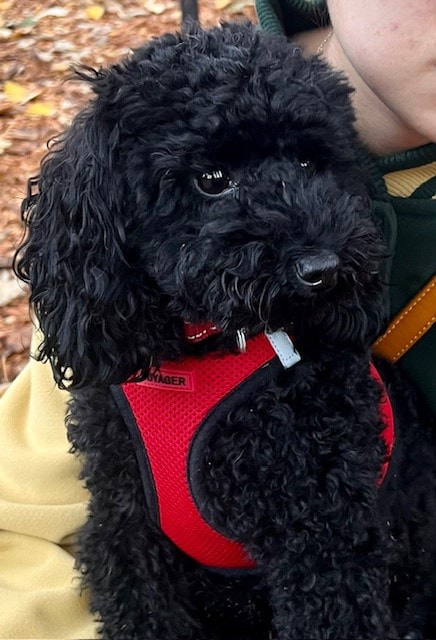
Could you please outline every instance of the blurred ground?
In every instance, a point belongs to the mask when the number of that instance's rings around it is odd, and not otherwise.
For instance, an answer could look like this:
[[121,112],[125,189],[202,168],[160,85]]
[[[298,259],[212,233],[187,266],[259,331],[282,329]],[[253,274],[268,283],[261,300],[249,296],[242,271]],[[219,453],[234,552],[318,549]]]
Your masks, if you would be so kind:
[[[96,67],[113,62],[152,36],[179,28],[181,16],[177,0],[60,0],[56,2],[32,0],[0,0],[0,303],[0,396],[27,362],[31,331],[28,309],[28,292],[17,283],[11,268],[14,249],[22,237],[23,229],[20,219],[20,203],[26,191],[27,178],[37,174],[39,162],[46,151],[46,141],[67,127],[73,116],[89,97],[88,88],[76,83],[64,82],[76,63],[83,63]],[[200,21],[203,26],[217,24],[220,19],[237,19],[245,16],[255,19],[252,0],[200,0]]]

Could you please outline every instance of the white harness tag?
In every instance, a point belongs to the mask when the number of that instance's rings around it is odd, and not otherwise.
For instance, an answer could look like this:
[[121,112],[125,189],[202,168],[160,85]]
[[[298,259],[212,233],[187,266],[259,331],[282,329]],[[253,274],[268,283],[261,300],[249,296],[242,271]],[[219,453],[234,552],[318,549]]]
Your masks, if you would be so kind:
[[285,331],[280,329],[272,333],[265,333],[265,334],[285,369],[291,368],[293,366],[301,360],[301,356],[296,349],[291,339]]

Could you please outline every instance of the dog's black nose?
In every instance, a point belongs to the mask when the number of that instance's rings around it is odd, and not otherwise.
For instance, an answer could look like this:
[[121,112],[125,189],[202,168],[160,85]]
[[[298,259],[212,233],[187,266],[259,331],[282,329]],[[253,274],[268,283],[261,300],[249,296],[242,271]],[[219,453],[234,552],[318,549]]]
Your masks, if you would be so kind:
[[338,257],[334,252],[323,251],[322,252],[301,258],[295,264],[295,269],[298,280],[307,287],[316,290],[321,290],[329,288],[336,284],[340,261]]

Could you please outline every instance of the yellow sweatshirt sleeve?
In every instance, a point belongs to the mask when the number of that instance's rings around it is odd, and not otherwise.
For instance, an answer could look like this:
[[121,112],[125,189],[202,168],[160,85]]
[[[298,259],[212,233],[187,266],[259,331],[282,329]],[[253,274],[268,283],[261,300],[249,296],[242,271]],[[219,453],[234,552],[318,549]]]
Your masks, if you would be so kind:
[[97,639],[97,625],[88,610],[88,593],[80,595],[79,575],[74,569],[73,547],[77,531],[86,518],[88,494],[79,479],[80,464],[77,458],[68,452],[69,446],[64,421],[68,392],[59,390],[54,383],[50,365],[31,361],[0,400],[0,638],[15,639],[45,638],[68,639]]

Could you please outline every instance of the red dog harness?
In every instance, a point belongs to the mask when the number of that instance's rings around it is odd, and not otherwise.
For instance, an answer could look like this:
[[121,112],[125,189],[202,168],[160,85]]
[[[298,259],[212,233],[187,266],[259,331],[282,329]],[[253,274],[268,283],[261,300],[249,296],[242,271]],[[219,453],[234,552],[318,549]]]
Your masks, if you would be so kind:
[[[248,569],[256,566],[242,545],[227,538],[209,525],[198,510],[191,491],[188,460],[193,441],[201,431],[201,426],[207,416],[241,385],[251,384],[249,393],[253,392],[253,382],[257,375],[265,384],[265,377],[283,369],[275,351],[263,333],[247,341],[246,352],[242,354],[229,354],[213,353],[200,357],[189,357],[180,362],[167,362],[157,371],[152,371],[145,382],[124,384],[114,389],[114,395],[132,434],[145,487],[148,508],[160,524],[162,530],[180,549],[203,565],[215,568]],[[387,472],[394,441],[394,425],[392,408],[377,370],[371,364],[371,374],[383,387],[383,397],[380,409],[386,426],[382,435],[387,447],[387,460],[382,466],[379,479],[381,485]]]

